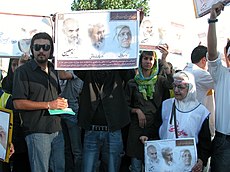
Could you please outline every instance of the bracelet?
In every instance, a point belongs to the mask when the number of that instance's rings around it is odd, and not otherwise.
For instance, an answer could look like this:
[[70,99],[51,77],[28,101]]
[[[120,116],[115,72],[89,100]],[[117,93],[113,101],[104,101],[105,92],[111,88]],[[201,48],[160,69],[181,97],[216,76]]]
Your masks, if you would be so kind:
[[209,23],[214,23],[218,22],[218,19],[208,19],[208,23],[211,24]]

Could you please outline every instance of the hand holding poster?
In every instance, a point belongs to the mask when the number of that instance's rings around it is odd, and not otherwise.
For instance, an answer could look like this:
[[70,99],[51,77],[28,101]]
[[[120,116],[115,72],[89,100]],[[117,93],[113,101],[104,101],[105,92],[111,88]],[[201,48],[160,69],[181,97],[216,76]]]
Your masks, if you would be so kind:
[[164,140],[148,141],[146,142],[144,147],[145,155],[145,172],[190,172],[193,166],[196,164],[197,160],[197,153],[195,139],[193,138],[184,138],[182,139],[170,139]]

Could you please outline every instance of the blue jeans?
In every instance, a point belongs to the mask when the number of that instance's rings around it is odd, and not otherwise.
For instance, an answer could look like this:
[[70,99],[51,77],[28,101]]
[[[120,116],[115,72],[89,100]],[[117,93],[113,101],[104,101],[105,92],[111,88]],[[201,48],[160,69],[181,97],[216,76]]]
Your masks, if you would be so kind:
[[212,142],[212,151],[211,162],[210,167],[211,165],[211,171],[214,172],[230,172],[230,137],[228,138],[215,136]]
[[53,172],[64,172],[65,163],[64,154],[64,142],[63,135],[61,131],[50,134],[42,133],[34,133],[26,136],[26,141],[28,148],[28,152],[31,169],[31,172],[48,172],[49,170]]
[[142,160],[138,160],[137,158],[131,158],[131,172],[142,172]]
[[63,119],[61,120],[63,135],[64,135],[65,145],[65,172],[81,172],[82,150],[81,135],[81,134],[79,126],[77,125],[78,124],[67,119]]
[[85,133],[84,139],[83,152],[83,168],[82,172],[95,172],[98,167],[99,157],[100,156],[101,157],[100,161],[104,171],[113,172],[118,172],[120,167],[121,159],[122,154],[123,156],[123,144],[122,139],[121,130],[113,131],[115,132],[103,131],[91,131],[87,130]]

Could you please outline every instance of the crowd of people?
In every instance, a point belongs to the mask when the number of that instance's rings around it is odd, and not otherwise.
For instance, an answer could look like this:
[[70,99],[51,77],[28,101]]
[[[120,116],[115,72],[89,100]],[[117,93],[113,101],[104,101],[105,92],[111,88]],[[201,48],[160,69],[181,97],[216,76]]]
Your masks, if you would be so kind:
[[[225,48],[226,65],[222,64],[220,54],[217,49],[216,20],[225,6],[221,1],[212,6],[208,23],[207,47],[198,44],[191,53],[191,62],[183,69],[175,72],[171,63],[167,62],[168,45],[155,47],[161,52],[161,58],[157,55],[156,50],[144,50],[140,52],[138,69],[114,70],[71,70],[63,71],[54,69],[54,43],[50,35],[44,32],[37,33],[32,37],[30,47],[31,57],[24,56],[19,59],[11,59],[7,76],[1,79],[1,103],[1,108],[12,109],[14,118],[13,125],[12,143],[7,143],[11,150],[9,163],[0,161],[0,172],[124,172],[128,171],[135,172],[141,172],[145,169],[150,172],[186,171],[201,172],[205,171],[218,172],[230,172],[229,159],[230,147],[229,143],[230,135],[228,109],[230,94],[227,90],[230,85],[229,65],[230,55],[230,40]],[[175,166],[174,153],[172,147],[166,147],[159,150],[153,145],[148,146],[145,153],[145,141],[153,141],[180,138],[194,138],[197,150],[197,161],[192,165],[195,158],[187,148],[181,151],[182,166]],[[73,42],[71,49],[74,49],[75,45],[80,43],[78,22],[69,19],[63,22],[67,26],[62,31],[73,39],[66,42]],[[121,25],[116,31],[118,41],[123,39],[131,40],[132,36],[129,27]],[[104,43],[103,29],[97,39],[93,37],[93,33],[89,29],[89,34],[92,38],[92,45],[99,49]],[[0,126],[0,146],[6,149],[7,145],[3,144],[4,138],[4,130]],[[56,109],[63,110],[61,114],[51,115],[51,111]],[[73,110],[74,115],[69,114],[64,110],[68,107]],[[121,44],[121,48],[129,48],[130,44]],[[94,39],[100,40],[100,44],[95,44]],[[159,160],[159,154],[163,158]]]

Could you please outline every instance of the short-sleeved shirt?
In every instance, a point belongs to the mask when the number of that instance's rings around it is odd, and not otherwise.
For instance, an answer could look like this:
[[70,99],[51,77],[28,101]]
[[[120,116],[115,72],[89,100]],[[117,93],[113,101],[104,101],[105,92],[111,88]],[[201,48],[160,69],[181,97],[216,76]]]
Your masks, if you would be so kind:
[[[33,101],[42,102],[46,102],[51,101],[57,99],[59,91],[58,80],[57,74],[53,66],[49,61],[48,66],[48,74],[39,67],[36,62],[32,59],[24,65],[19,67],[15,72],[14,77],[12,96],[13,100],[20,99],[25,99]],[[26,135],[33,133],[52,133],[61,130],[60,117],[56,116],[50,116],[47,109],[42,109],[40,110],[24,110],[20,111],[22,117],[24,130]]]

